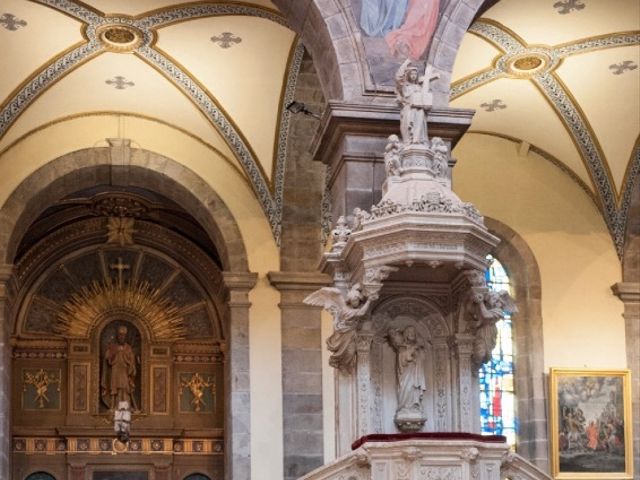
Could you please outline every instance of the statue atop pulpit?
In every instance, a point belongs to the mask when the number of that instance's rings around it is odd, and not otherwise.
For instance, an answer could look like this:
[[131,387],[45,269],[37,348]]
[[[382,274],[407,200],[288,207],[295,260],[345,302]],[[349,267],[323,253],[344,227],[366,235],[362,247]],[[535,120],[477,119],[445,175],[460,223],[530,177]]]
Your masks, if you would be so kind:
[[423,144],[428,145],[427,114],[433,103],[433,95],[430,90],[431,81],[439,78],[439,74],[434,73],[431,65],[427,65],[424,76],[420,76],[416,66],[412,66],[408,58],[401,66],[396,74],[396,86],[397,100],[401,107],[400,120],[400,127],[402,140],[405,145],[414,144]]

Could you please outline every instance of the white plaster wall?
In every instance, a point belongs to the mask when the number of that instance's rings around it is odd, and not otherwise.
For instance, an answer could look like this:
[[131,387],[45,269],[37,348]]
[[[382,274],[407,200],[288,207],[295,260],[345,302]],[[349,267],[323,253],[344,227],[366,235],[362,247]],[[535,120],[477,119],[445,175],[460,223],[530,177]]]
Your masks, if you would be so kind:
[[501,138],[479,134],[468,134],[460,142],[453,154],[459,160],[454,172],[454,190],[463,200],[473,202],[482,213],[505,223],[521,235],[531,248],[537,260],[541,275],[544,352],[545,371],[550,367],[603,368],[626,368],[624,321],[622,317],[622,303],[611,293],[610,286],[621,280],[621,268],[610,236],[603,219],[591,200],[568,175],[536,154],[518,155],[517,144]]

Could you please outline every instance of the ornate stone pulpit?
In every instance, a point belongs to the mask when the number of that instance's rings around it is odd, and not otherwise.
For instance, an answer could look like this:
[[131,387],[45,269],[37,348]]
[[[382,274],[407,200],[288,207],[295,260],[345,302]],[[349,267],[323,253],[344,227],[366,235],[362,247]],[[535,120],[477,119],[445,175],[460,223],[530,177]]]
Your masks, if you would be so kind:
[[[324,307],[334,316],[334,332],[327,342],[331,365],[336,368],[337,448],[339,455],[348,454],[354,440],[373,434],[404,434],[412,432],[480,432],[478,368],[489,359],[496,342],[496,322],[515,307],[509,295],[490,291],[485,282],[486,256],[498,244],[498,239],[487,231],[482,216],[472,204],[462,201],[451,189],[449,166],[449,146],[440,138],[428,138],[425,112],[431,106],[411,103],[427,96],[414,95],[416,88],[427,88],[429,78],[419,80],[406,62],[397,75],[402,138],[392,134],[385,149],[386,179],[381,200],[368,211],[357,208],[349,218],[340,217],[333,232],[333,245],[321,261],[321,270],[333,277],[333,286],[320,289],[307,297],[307,303]],[[509,447],[502,441],[500,449],[505,453]]]

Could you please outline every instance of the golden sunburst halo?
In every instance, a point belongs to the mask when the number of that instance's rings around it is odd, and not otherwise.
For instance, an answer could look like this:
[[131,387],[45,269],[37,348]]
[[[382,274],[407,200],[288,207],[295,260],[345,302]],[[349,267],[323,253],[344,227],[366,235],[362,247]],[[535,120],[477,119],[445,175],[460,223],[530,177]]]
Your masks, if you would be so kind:
[[173,341],[184,338],[185,334],[184,319],[179,310],[171,300],[163,295],[158,289],[152,287],[146,282],[142,282],[131,285],[107,279],[101,282],[94,281],[88,286],[84,286],[62,305],[61,310],[58,315],[57,333],[70,337],[87,338],[98,321],[110,312],[123,311],[133,316],[147,325],[154,340]]

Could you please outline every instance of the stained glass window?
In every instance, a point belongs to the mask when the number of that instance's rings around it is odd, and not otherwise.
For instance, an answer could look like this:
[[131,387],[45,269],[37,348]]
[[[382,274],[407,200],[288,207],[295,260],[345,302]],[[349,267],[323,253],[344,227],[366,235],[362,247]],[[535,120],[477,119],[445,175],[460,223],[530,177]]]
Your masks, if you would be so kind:
[[[511,446],[515,448],[517,429],[517,422],[515,414],[515,403],[512,322],[510,314],[505,314],[505,318],[496,324],[498,331],[496,346],[493,351],[491,360],[482,366],[479,372],[480,392],[481,428],[482,433],[504,435]],[[509,278],[501,263],[490,255],[487,258],[490,263],[486,273],[487,286],[494,291],[507,291],[513,295]]]

